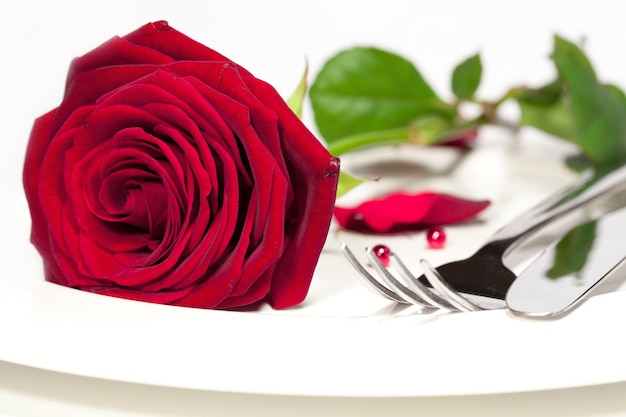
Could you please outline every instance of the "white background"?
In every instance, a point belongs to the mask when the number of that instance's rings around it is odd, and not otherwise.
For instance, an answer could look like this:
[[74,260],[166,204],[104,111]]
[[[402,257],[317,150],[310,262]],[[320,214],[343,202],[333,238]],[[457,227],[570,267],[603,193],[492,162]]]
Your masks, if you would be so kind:
[[[243,0],[167,1],[35,1],[2,2],[0,10],[3,21],[1,29],[0,110],[4,137],[2,167],[22,154],[33,119],[56,106],[62,97],[65,75],[70,61],[115,35],[123,35],[150,21],[167,20],[171,26],[222,53],[247,68],[258,77],[270,82],[285,97],[291,94],[303,71],[305,59],[310,63],[310,75],[316,74],[323,62],[341,49],[357,45],[373,45],[394,51],[412,60],[438,93],[445,98],[450,98],[449,81],[452,69],[461,60],[477,52],[482,54],[485,77],[478,94],[485,98],[499,97],[511,86],[522,84],[538,85],[551,79],[554,70],[549,58],[554,33],[575,41],[582,41],[602,80],[626,87],[626,29],[622,20],[626,9],[618,0],[527,0],[523,1],[401,0],[372,1],[368,0],[264,1]],[[308,123],[313,129],[311,111],[304,115]]]
[[[148,22],[163,19],[182,32],[237,61],[259,77],[273,84],[284,97],[289,95],[299,80],[306,58],[314,75],[324,61],[341,48],[357,45],[373,45],[399,52],[414,61],[425,77],[443,97],[450,97],[449,78],[454,64],[480,50],[483,59],[484,82],[478,93],[487,99],[502,94],[508,87],[522,83],[541,84],[554,74],[548,57],[555,32],[574,41],[585,38],[585,50],[595,65],[601,79],[626,88],[626,9],[619,0],[431,1],[342,1],[338,0],[294,1],[267,0],[263,1],[210,0],[200,1],[108,1],[94,2],[76,1],[3,1],[0,5],[0,150],[0,185],[7,216],[1,220],[3,230],[10,230],[20,242],[28,237],[28,228],[10,227],[12,215],[21,216],[27,207],[21,193],[20,172],[26,142],[33,119],[56,106],[61,99],[66,71],[71,59],[86,52],[114,35],[123,35]],[[95,415],[94,409],[102,409],[102,415],[168,415],[208,415],[211,408],[221,415],[280,415],[386,415],[392,411],[397,415],[459,415],[462,409],[465,415],[556,415],[563,411],[565,415],[626,415],[623,397],[625,384],[536,393],[470,397],[400,399],[396,400],[319,399],[210,393],[138,386],[62,375],[0,363],[0,415]],[[2,264],[17,255],[10,239],[3,239],[0,254]],[[304,117],[312,128],[310,111]],[[40,265],[23,265],[27,270]],[[517,411],[503,412],[513,406]]]

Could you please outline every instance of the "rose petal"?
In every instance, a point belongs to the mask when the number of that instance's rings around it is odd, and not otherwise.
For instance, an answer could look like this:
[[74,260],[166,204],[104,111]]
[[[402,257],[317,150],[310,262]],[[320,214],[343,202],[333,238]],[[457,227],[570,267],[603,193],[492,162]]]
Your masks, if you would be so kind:
[[334,215],[340,226],[346,229],[362,232],[382,233],[410,229],[424,228],[430,225],[444,225],[462,222],[473,218],[491,203],[487,200],[468,200],[451,195],[432,192],[424,192],[416,194],[398,193],[391,194],[379,199],[367,201],[353,208],[335,207]]
[[118,37],[114,37],[97,48],[82,56],[74,60],[71,64],[67,79],[70,84],[76,75],[82,73],[95,69],[103,67],[120,66],[132,66],[138,64],[153,64],[160,65],[173,62],[172,57],[155,50],[134,44],[126,39]]
[[328,208],[334,208],[340,164],[339,159],[331,157],[325,148],[312,134],[299,119],[293,117],[293,112],[270,85],[258,79],[250,77],[245,81],[256,97],[262,97],[265,104],[276,112],[281,134],[281,146],[287,161],[292,188],[296,193],[297,203],[292,204],[290,210],[286,215],[285,234],[286,244],[284,252],[277,264],[272,280],[271,299],[272,306],[279,309],[298,304],[305,299],[322,249],[327,237],[328,230],[332,216],[328,216]]
[[[180,32],[170,27],[166,21],[159,21],[145,25],[133,32],[125,36],[124,39],[138,45],[153,49],[173,58],[177,61],[213,61],[232,62],[232,61],[214,50],[192,39]],[[240,71],[248,72],[240,67]]]

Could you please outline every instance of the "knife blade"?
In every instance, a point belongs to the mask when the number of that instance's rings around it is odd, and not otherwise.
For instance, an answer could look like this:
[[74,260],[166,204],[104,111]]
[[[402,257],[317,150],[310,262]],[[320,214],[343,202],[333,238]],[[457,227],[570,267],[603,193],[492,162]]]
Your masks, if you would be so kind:
[[521,273],[508,290],[505,298],[507,306],[514,314],[527,317],[540,318],[557,318],[569,313],[592,294],[605,282],[626,280],[626,246],[624,240],[626,229],[626,207],[607,213],[596,219],[596,231],[592,246],[582,269],[558,278],[551,277],[549,272],[556,256],[557,241],[553,243]]

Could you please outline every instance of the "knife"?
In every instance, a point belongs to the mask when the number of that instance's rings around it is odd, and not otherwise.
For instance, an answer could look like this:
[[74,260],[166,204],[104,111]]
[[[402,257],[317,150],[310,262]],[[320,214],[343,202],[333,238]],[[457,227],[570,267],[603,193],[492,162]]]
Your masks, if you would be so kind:
[[508,308],[516,315],[532,318],[556,318],[566,315],[606,284],[618,284],[626,280],[626,246],[624,240],[626,229],[626,207],[622,207],[578,227],[586,227],[589,223],[596,222],[596,231],[592,246],[582,269],[557,278],[550,277],[550,270],[554,262],[556,254],[557,242],[553,243],[518,276],[507,292],[505,299]]

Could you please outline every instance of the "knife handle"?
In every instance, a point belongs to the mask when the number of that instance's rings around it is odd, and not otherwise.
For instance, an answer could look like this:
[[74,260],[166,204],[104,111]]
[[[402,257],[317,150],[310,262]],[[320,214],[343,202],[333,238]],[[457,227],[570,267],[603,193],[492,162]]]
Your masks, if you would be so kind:
[[560,223],[559,230],[565,231],[584,221],[596,218],[606,213],[626,205],[626,164],[613,170],[596,172],[587,171],[582,174],[570,185],[549,197],[539,204],[510,222],[496,232],[488,241],[511,241],[511,248],[520,241],[532,234],[536,233],[545,227]]

